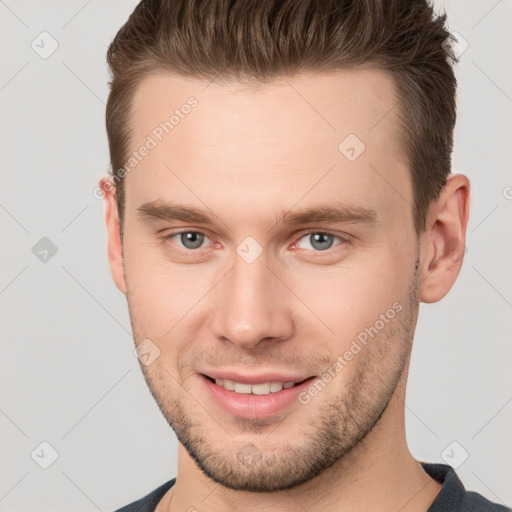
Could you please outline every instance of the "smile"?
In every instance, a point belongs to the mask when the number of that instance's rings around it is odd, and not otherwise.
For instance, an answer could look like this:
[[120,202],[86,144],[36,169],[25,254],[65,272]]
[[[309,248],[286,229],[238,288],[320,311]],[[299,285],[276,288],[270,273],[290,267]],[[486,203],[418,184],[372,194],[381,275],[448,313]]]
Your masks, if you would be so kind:
[[271,393],[277,393],[285,389],[293,387],[298,383],[292,381],[286,382],[279,382],[277,381],[253,384],[236,382],[232,380],[218,378],[214,380],[213,378],[206,377],[217,385],[229,391],[232,391],[236,393],[244,394],[267,395]]

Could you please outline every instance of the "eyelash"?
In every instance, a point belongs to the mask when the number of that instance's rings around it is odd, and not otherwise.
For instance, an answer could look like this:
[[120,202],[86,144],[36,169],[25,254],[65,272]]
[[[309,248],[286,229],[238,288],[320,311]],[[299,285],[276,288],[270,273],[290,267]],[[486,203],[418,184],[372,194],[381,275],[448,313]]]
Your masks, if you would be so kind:
[[[337,247],[341,246],[347,243],[348,239],[339,235],[325,231],[313,230],[308,230],[310,231],[303,232],[296,238],[292,245],[293,246],[297,245],[304,237],[315,234],[330,235],[341,242],[324,250],[305,249],[306,251],[315,253],[316,254],[330,253]],[[168,234],[163,237],[164,242],[167,241],[171,241],[175,237],[185,233],[191,233],[203,235],[209,239],[211,238],[204,232],[192,230],[182,230]],[[206,248],[201,247],[194,249],[190,249],[178,246],[179,250],[188,253],[197,253]]]

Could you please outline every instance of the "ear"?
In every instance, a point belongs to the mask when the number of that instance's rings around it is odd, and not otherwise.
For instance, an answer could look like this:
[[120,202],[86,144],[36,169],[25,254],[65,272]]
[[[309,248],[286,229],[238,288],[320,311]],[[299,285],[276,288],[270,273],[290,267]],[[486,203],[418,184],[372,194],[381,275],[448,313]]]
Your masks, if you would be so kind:
[[427,229],[420,237],[421,257],[421,282],[418,292],[418,296],[421,301],[427,303],[437,302],[445,296],[453,285],[460,272],[465,251],[466,230],[469,216],[470,183],[467,177],[460,174],[450,175],[437,200],[430,206],[427,218]]
[[112,276],[116,285],[121,292],[126,295],[126,285],[124,271],[122,249],[122,243],[120,231],[117,202],[115,196],[116,189],[111,176],[107,175],[99,180],[99,186],[103,194],[105,209],[105,217],[108,239],[108,257]]

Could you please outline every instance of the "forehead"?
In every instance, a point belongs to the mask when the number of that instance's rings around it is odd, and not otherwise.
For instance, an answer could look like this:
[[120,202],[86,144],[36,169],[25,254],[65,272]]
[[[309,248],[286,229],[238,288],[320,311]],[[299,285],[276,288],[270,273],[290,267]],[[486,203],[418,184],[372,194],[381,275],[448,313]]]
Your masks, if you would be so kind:
[[133,99],[131,120],[132,134],[131,149],[137,152],[144,145],[151,147],[127,175],[126,192],[127,203],[134,200],[133,209],[142,202],[179,195],[196,203],[201,196],[217,203],[216,196],[229,194],[247,208],[264,200],[296,202],[305,196],[315,202],[324,194],[330,195],[330,199],[350,199],[360,204],[367,202],[380,209],[393,204],[399,194],[406,199],[412,197],[407,165],[401,146],[396,111],[396,99],[393,78],[385,71],[374,69],[359,69],[322,73],[309,73],[278,79],[268,84],[250,84],[246,85],[211,82],[168,74],[160,74],[146,77],[140,84]]
[[[281,140],[287,134],[281,132],[282,128],[289,128],[294,135],[307,134],[309,138],[316,136],[335,140],[348,130],[356,132],[363,138],[369,139],[369,134],[384,116],[389,117],[383,126],[388,129],[395,116],[387,116],[396,104],[394,80],[387,71],[376,69],[356,69],[322,73],[305,73],[289,77],[280,78],[266,84],[250,82],[245,85],[203,80],[162,73],[143,78],[137,89],[132,102],[132,117],[136,120],[134,137],[139,139],[153,130],[155,124],[167,121],[176,110],[181,110],[190,98],[194,98],[198,104],[193,113],[194,129],[195,134],[202,126],[205,142],[222,142],[230,126],[238,128],[229,134],[234,142],[247,143],[247,135],[272,135]],[[179,130],[184,136],[189,123],[183,123]],[[372,136],[377,136],[384,130],[376,130]],[[212,132],[211,127],[223,128]],[[173,136],[179,137],[177,129]],[[297,120],[303,121],[297,126]]]

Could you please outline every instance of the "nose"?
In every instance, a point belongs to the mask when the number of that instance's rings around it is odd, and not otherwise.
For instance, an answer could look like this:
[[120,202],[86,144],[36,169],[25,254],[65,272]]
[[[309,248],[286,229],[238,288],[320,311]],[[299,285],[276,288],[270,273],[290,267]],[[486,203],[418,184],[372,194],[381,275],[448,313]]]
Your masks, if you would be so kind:
[[291,307],[291,301],[292,293],[283,282],[284,280],[276,270],[268,268],[265,253],[249,264],[236,254],[234,258],[233,267],[216,289],[216,297],[215,316],[213,324],[214,333],[217,339],[226,340],[243,349],[253,349],[262,341],[286,340],[292,336],[294,329]]

